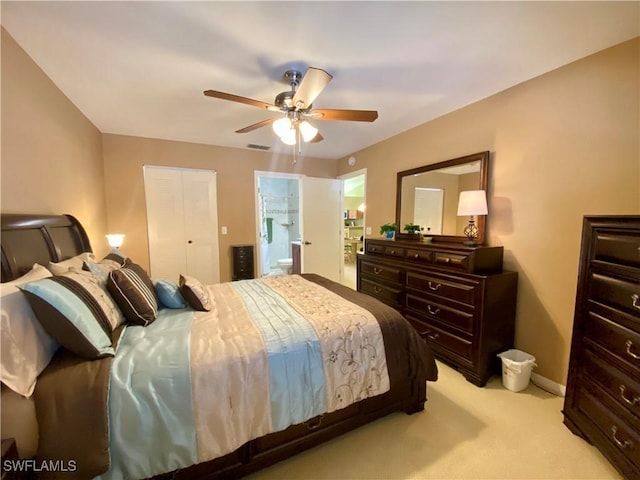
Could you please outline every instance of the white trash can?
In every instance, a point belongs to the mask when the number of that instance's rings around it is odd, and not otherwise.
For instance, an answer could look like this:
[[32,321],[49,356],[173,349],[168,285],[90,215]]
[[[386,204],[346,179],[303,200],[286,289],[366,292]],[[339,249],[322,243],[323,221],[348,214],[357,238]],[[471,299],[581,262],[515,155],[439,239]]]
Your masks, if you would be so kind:
[[535,357],[520,350],[512,349],[496,355],[502,359],[502,382],[504,387],[514,392],[518,392],[525,389],[529,384],[531,372],[534,366],[537,366],[535,362]]

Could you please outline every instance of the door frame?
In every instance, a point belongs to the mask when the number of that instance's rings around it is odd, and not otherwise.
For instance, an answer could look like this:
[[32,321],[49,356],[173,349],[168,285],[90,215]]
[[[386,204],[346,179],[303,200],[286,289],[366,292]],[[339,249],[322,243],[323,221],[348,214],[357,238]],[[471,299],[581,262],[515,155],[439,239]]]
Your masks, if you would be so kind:
[[[360,176],[364,176],[364,199],[365,209],[363,213],[363,245],[366,238],[366,223],[367,207],[366,209],[367,201],[367,167],[338,176],[337,178],[342,180],[342,210],[345,211],[345,197],[344,180]],[[341,255],[341,283],[345,280],[344,274],[345,270],[344,255]],[[342,227],[342,245],[341,250],[344,251],[344,221],[341,221]],[[356,254],[356,265],[357,263],[357,252]]]

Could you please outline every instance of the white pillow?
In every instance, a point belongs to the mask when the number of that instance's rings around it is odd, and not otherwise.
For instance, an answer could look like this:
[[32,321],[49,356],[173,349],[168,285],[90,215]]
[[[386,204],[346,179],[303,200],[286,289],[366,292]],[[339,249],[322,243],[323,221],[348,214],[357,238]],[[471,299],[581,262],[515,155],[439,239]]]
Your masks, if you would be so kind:
[[78,255],[57,263],[49,262],[47,268],[55,275],[60,275],[68,272],[70,268],[74,268],[78,270],[82,270],[85,261],[93,261],[95,257],[91,252],[85,252]]
[[51,271],[40,265],[34,264],[33,269],[23,276],[13,281],[0,284],[0,341],[1,361],[0,378],[3,383],[17,393],[27,397],[31,396],[34,390],[37,377],[49,363],[53,355],[59,347],[58,343],[47,334],[36,318],[25,296],[16,286],[20,284],[45,278],[52,277]]

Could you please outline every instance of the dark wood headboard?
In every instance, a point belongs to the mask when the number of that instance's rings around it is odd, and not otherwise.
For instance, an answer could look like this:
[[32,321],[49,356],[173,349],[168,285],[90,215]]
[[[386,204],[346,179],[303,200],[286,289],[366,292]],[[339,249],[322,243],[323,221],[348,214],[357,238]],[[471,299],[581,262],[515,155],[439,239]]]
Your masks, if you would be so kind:
[[0,214],[1,230],[1,282],[13,280],[28,272],[35,262],[46,267],[49,262],[59,262],[84,252],[91,252],[91,245],[85,230],[76,218],[70,215]]

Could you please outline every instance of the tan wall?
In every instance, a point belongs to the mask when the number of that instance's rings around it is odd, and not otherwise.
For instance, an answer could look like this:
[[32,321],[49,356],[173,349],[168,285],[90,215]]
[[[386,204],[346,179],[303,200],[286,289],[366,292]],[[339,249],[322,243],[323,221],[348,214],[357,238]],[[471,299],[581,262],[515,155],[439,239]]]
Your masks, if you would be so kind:
[[1,173],[1,211],[7,213],[74,214],[86,228],[95,252],[100,255],[106,253],[108,247],[104,236],[106,232],[106,211],[102,157],[101,134],[93,125],[61,92],[3,28],[2,30],[1,65],[2,72]]
[[147,270],[149,265],[143,172],[143,165],[167,166],[216,170],[217,174],[218,216],[219,226],[228,226],[228,235],[219,235],[220,255],[220,281],[231,281],[231,255],[230,246],[236,244],[256,244],[256,230],[254,171],[272,171],[303,174],[317,177],[336,178],[336,161],[332,160],[308,158],[299,159],[294,166],[290,156],[276,156],[270,153],[214,146],[136,137],[105,134],[103,140],[108,226],[110,231],[126,234],[123,251]]
[[[505,268],[520,272],[515,347],[534,354],[538,360],[537,373],[561,384],[566,382],[575,299],[582,218],[585,214],[637,214],[640,210],[639,92],[640,40],[635,39],[581,60],[524,83],[353,154],[357,159],[357,168],[367,168],[367,223],[376,234],[380,225],[394,218],[396,172],[490,149],[488,243],[505,247]],[[339,161],[338,175],[352,171],[345,158]]]

